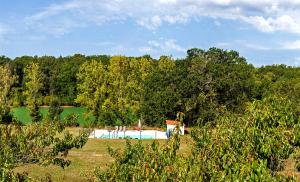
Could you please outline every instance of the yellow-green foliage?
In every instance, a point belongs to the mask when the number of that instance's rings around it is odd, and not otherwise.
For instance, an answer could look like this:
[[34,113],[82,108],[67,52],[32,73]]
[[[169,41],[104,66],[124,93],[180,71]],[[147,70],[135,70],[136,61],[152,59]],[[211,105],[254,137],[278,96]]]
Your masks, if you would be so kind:
[[100,107],[104,100],[105,93],[107,92],[106,81],[106,72],[102,64],[101,63],[94,60],[90,61],[92,62],[87,62],[81,65],[78,74],[77,72],[78,86],[78,94],[76,99],[75,102],[79,103],[85,106],[98,118]]
[[122,124],[126,124],[130,125],[133,121],[137,121],[138,113],[139,115],[141,101],[144,93],[143,86],[144,82],[152,68],[152,63],[150,60],[143,58],[141,59],[129,58],[121,56],[113,56],[110,60],[110,64],[105,66],[100,62],[94,60],[82,64],[77,75],[78,83],[78,95],[75,101],[87,107],[90,112],[92,112],[98,121],[102,121],[106,124],[114,124],[114,122],[118,121]]
[[42,79],[41,71],[38,64],[37,63],[33,63],[29,65],[24,69],[25,77],[25,81],[26,91],[25,89],[24,94],[26,97],[26,104],[27,104],[29,108],[33,108],[37,103],[37,99],[38,99],[40,95],[40,91],[43,86]]
[[[7,115],[10,111],[9,104],[9,96],[11,89],[12,86],[16,79],[16,77],[12,75],[12,74],[8,66],[0,66],[0,123],[1,123],[3,119],[7,119]],[[5,120],[4,122],[6,122]]]
[[29,65],[24,69],[25,77],[25,86],[26,90],[24,91],[24,95],[26,98],[26,103],[33,121],[35,122],[40,120],[41,116],[39,112],[39,108],[38,105],[39,105],[38,101],[41,95],[41,93],[40,92],[43,86],[42,79],[42,74],[39,66],[37,63],[33,63]]

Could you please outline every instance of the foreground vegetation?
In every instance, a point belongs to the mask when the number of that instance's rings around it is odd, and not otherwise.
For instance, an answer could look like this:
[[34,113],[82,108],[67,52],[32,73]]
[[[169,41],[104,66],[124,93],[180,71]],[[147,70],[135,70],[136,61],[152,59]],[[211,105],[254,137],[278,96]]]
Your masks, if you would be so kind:
[[[57,122],[46,122],[42,123],[34,124],[27,126],[20,126],[19,124],[1,125],[0,126],[0,177],[1,181],[30,181],[31,179],[24,173],[15,173],[14,170],[16,167],[30,164],[49,165],[56,165],[64,168],[70,165],[70,160],[67,159],[68,151],[73,148],[81,148],[86,143],[89,132],[85,131],[81,132],[76,136],[64,131],[64,126]],[[47,180],[47,177],[41,176],[41,180]]]
[[[29,165],[21,166],[15,169],[15,171],[21,173],[26,172],[34,179],[38,179],[43,176],[51,175],[51,179],[54,181],[79,182],[86,181],[95,177],[93,175],[95,169],[99,168],[102,170],[106,170],[109,165],[115,160],[111,157],[107,149],[110,147],[116,150],[124,151],[126,144],[126,140],[118,139],[117,140],[111,139],[89,139],[82,149],[74,149],[70,150],[67,158],[72,162],[69,166],[64,169],[58,166],[53,165],[47,166],[42,166],[34,164]],[[180,146],[179,153],[182,155],[186,155],[190,154],[190,148],[189,143],[192,142],[190,136],[185,136],[181,140],[182,145]],[[66,128],[72,134],[77,135],[81,128]],[[142,140],[142,144],[145,145],[151,144],[154,140]],[[157,142],[161,144],[165,144],[166,142],[164,139]],[[132,144],[136,144],[139,140],[131,140]]]

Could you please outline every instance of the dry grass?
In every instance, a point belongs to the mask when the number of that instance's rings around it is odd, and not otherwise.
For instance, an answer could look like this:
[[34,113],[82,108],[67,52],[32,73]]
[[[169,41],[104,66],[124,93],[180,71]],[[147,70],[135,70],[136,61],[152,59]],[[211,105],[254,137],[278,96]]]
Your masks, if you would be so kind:
[[295,160],[291,157],[287,159],[284,163],[285,163],[285,167],[284,170],[279,172],[278,174],[281,175],[285,176],[294,177],[298,180],[296,181],[300,181],[300,173],[297,171],[295,166],[296,164]]
[[[85,146],[81,149],[74,149],[70,151],[68,157],[72,162],[70,166],[64,169],[57,166],[49,166],[45,167],[36,165],[28,165],[16,168],[16,172],[27,172],[31,177],[36,178],[42,175],[50,174],[53,181],[71,181],[73,182],[86,181],[83,174],[87,174],[92,172],[95,167],[99,166],[103,169],[107,167],[113,160],[109,155],[107,151],[108,146],[109,146],[115,149],[124,149],[126,142],[122,139],[89,139]],[[181,155],[189,155],[192,140],[191,140],[190,136],[186,135],[181,138],[181,147],[179,151]],[[79,132],[79,128],[68,128],[71,134],[76,134]],[[141,140],[145,144],[151,144],[152,140]],[[159,143],[165,143],[167,140],[160,140]],[[138,140],[130,140],[134,143]]]
[[297,172],[296,165],[296,161],[295,157],[298,158],[299,154],[299,149],[296,149],[295,153],[292,154],[288,159],[284,161],[284,170],[279,172],[278,174],[280,175],[292,177],[296,178],[298,182],[299,181],[300,182],[300,173],[298,170]]

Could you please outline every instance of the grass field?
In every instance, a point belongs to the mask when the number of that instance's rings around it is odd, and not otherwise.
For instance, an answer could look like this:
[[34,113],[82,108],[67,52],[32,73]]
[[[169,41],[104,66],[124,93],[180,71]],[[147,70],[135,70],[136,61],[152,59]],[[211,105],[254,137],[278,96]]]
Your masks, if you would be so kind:
[[[99,166],[100,168],[105,169],[113,160],[109,155],[107,151],[107,147],[109,146],[115,149],[124,149],[126,141],[122,139],[115,139],[117,140],[109,139],[89,139],[86,145],[81,149],[74,149],[70,151],[68,157],[72,162],[70,166],[65,169],[55,166],[50,166],[46,167],[35,165],[28,165],[19,167],[14,171],[21,172],[28,172],[31,177],[36,177],[47,174],[47,173],[51,175],[53,181],[66,181],[75,182],[86,181],[83,175],[85,173],[91,173],[95,167]],[[181,140],[181,146],[179,152],[183,155],[188,155],[190,151],[191,139],[188,135],[184,135]],[[78,133],[79,128],[68,128],[69,131],[74,134]],[[141,140],[145,144],[149,144],[154,140]],[[167,140],[160,140],[159,143],[165,143]],[[130,140],[133,142],[137,142],[137,140]]]
[[[86,112],[86,108],[80,107],[64,107],[64,110],[61,115],[62,119],[63,119],[70,114],[76,114],[79,116],[77,122],[82,126],[84,123],[84,113]],[[29,114],[29,112],[27,108],[23,107],[18,107],[20,108],[14,108],[13,111],[13,116],[22,123],[24,124],[28,124],[32,122],[32,120]],[[40,112],[44,118],[47,115],[49,107],[41,107],[40,110]]]

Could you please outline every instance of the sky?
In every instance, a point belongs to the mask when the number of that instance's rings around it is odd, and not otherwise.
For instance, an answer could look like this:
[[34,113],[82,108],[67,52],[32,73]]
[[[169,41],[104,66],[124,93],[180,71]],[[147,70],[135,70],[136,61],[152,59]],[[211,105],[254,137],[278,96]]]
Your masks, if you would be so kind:
[[207,50],[211,47],[216,47],[228,50],[236,50],[252,64],[256,66],[275,64],[284,64],[292,66],[300,66],[300,0],[46,0],[0,0],[0,54],[13,58],[24,55],[39,55],[66,56],[78,53],[87,55],[104,54],[115,55],[138,56],[148,54],[155,58],[164,55],[171,56],[175,59],[185,57],[188,49],[196,47]]

